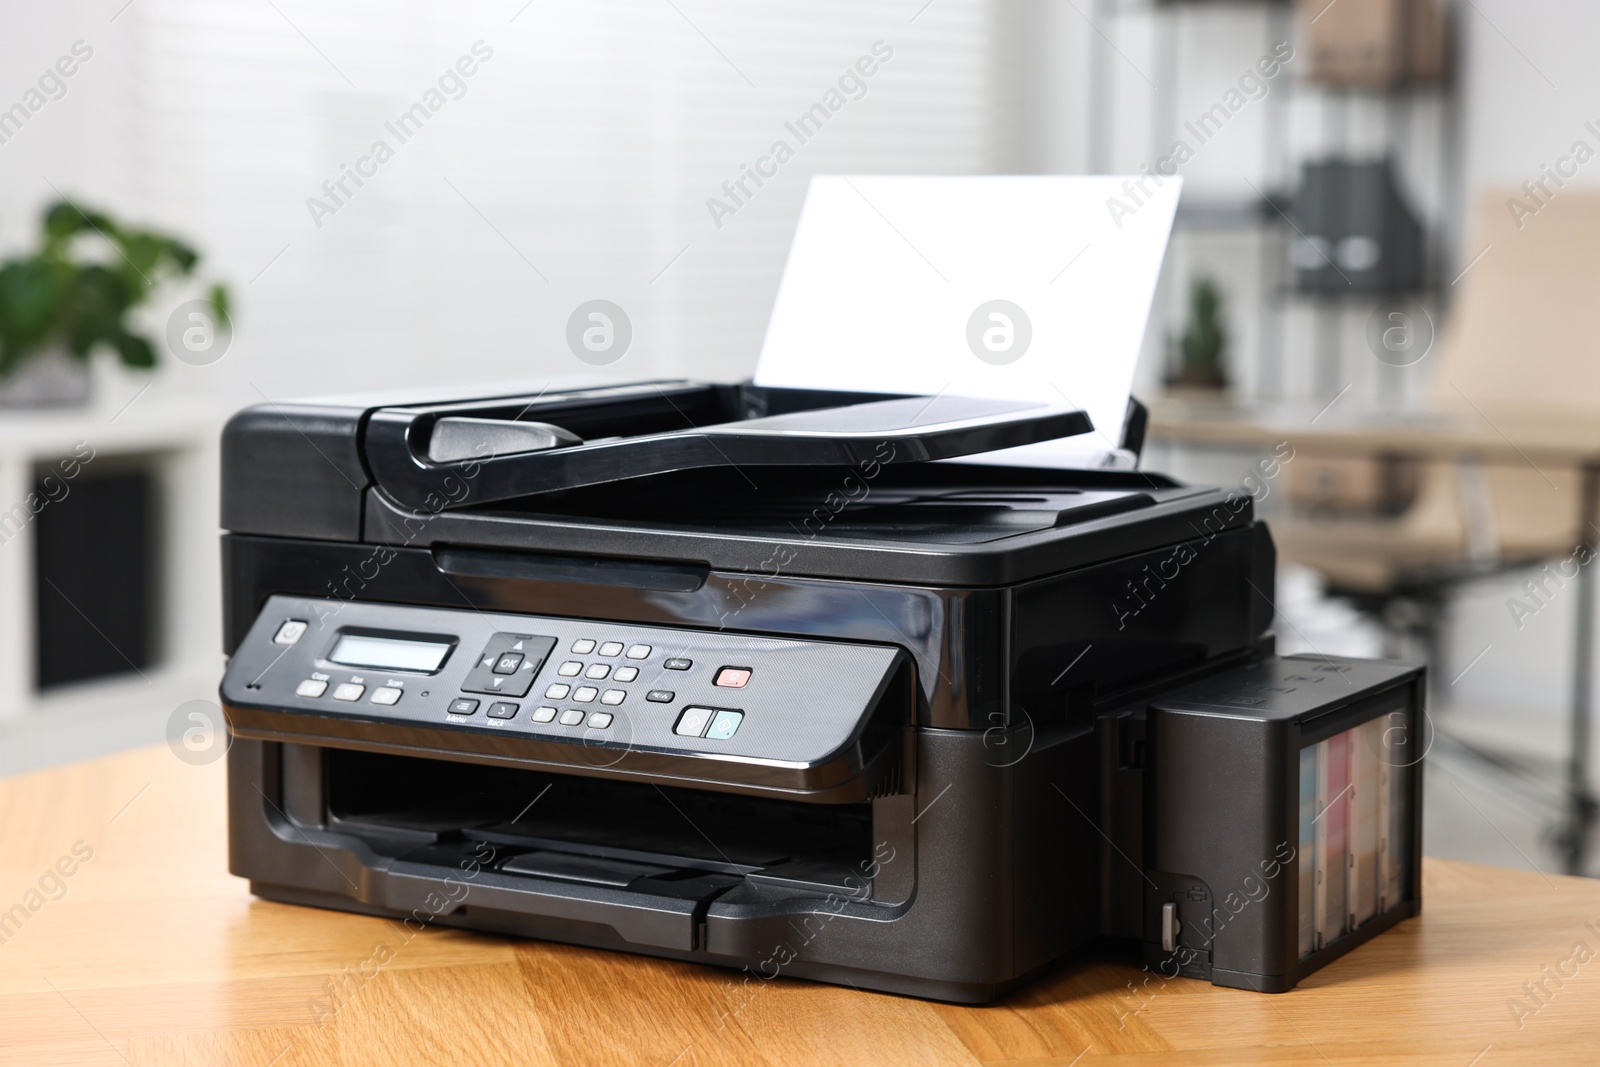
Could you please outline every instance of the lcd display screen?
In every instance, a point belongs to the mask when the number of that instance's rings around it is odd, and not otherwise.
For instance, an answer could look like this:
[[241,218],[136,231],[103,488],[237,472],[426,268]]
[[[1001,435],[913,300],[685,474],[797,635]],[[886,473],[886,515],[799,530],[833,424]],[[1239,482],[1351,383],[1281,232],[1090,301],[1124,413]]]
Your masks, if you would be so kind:
[[452,647],[451,643],[379,637],[355,634],[343,634],[327,657],[329,661],[349,666],[405,671],[430,672],[437,670],[447,657]]

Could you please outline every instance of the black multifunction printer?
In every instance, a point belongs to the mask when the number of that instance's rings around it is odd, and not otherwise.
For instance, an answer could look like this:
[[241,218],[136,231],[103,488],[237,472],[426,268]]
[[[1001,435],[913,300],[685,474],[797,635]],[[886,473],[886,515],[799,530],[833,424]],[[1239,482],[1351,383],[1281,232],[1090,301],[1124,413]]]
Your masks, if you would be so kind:
[[[363,398],[255,406],[232,419],[223,438],[223,503],[231,870],[267,899],[738,968],[749,978],[798,977],[953,1001],[990,1001],[1099,937],[1140,942],[1151,973],[1276,993],[1419,910],[1422,675],[1414,666],[1273,653],[1274,547],[1249,498],[1134,471],[1073,471],[961,462],[960,458],[1090,431],[1081,411],[1009,401],[868,395],[670,381],[539,393],[480,389],[411,404]],[[1135,405],[1122,446],[1137,454],[1144,420]]]

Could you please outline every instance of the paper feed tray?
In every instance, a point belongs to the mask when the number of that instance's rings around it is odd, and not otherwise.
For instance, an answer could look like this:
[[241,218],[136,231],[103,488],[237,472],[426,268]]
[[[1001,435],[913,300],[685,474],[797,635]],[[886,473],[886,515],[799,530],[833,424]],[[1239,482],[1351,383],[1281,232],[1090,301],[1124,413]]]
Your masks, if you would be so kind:
[[432,511],[574,489],[693,469],[785,467],[845,467],[951,459],[1091,432],[1089,416],[1072,408],[1008,400],[943,396],[882,399],[749,416],[753,406],[740,388],[677,382],[432,406],[379,408],[370,415],[364,434],[363,455],[377,485],[403,506]]

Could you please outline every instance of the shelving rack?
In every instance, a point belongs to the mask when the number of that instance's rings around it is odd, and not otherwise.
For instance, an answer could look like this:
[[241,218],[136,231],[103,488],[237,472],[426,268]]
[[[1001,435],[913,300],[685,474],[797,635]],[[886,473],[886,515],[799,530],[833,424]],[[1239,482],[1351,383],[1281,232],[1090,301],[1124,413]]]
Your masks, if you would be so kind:
[[[1286,68],[1260,103],[1264,110],[1261,175],[1241,175],[1239,197],[1187,193],[1177,215],[1175,261],[1183,259],[1183,245],[1220,236],[1254,235],[1259,242],[1260,291],[1252,294],[1256,319],[1254,352],[1233,352],[1236,367],[1245,365],[1246,399],[1329,399],[1353,381],[1349,324],[1353,306],[1363,315],[1388,299],[1407,297],[1420,302],[1436,324],[1447,308],[1465,196],[1461,165],[1460,94],[1451,69],[1438,84],[1358,90],[1319,84],[1305,78],[1306,53],[1291,0],[1095,0],[1091,18],[1099,36],[1091,49],[1090,161],[1096,173],[1118,173],[1127,161],[1116,157],[1115,122],[1128,111],[1119,107],[1115,65],[1133,62],[1122,55],[1130,16],[1146,17],[1152,22],[1147,53],[1160,73],[1150,93],[1148,145],[1152,160],[1167,154],[1178,135],[1182,102],[1179,97],[1185,54],[1181,39],[1191,20],[1209,17],[1216,11],[1259,10],[1264,42],[1292,41],[1303,66]],[[1425,226],[1428,281],[1422,292],[1333,297],[1303,292],[1296,287],[1287,256],[1292,243],[1301,239],[1292,220],[1292,201],[1300,164],[1310,159],[1346,156],[1365,158],[1384,155],[1394,157],[1404,193]],[[1381,365],[1372,377],[1370,401],[1386,405],[1418,395],[1417,375],[1406,375],[1403,368]],[[1310,371],[1296,384],[1290,320],[1302,312],[1309,320]],[[1354,128],[1376,111],[1382,130],[1376,152],[1358,145]],[[1171,278],[1165,278],[1152,325],[1158,336],[1166,334],[1162,298],[1171,303]],[[1310,117],[1317,119],[1313,140],[1307,135]],[[1235,289],[1231,303],[1243,303]]]

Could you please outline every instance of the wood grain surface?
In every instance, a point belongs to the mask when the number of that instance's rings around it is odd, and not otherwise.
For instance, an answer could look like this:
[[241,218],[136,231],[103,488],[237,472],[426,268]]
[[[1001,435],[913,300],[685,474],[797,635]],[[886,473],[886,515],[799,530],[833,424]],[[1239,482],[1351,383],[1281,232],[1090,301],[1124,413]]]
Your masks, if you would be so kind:
[[1354,407],[1304,405],[1236,404],[1226,399],[1198,400],[1158,396],[1150,401],[1148,435],[1151,440],[1221,448],[1269,448],[1280,440],[1319,454],[1366,455],[1384,453],[1420,458],[1452,459],[1470,455],[1488,461],[1574,465],[1600,460],[1600,418],[1563,412],[1490,409],[1385,413]]
[[1184,980],[1149,980],[1125,956],[1085,953],[1005,1002],[979,1008],[952,1006],[785,979],[744,983],[736,972],[557,945],[431,928],[413,936],[392,921],[258,901],[227,871],[223,764],[186,764],[161,746],[0,782],[0,914],[12,917],[0,931],[0,1064],[185,1064],[298,1065],[612,1063],[688,1067],[717,1064],[1113,1064],[1117,1065],[1412,1064],[1483,1067],[1512,1063],[1600,1064],[1600,882],[1429,860],[1425,874],[1425,914],[1328,967],[1290,995],[1266,996]]

